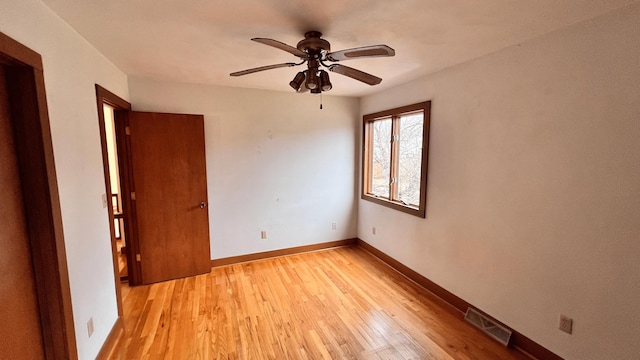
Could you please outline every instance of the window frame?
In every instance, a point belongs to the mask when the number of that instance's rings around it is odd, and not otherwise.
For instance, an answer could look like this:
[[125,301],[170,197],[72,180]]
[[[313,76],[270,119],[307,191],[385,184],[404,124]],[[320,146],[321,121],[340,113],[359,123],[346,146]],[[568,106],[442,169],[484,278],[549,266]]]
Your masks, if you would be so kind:
[[[387,207],[409,214],[423,218],[426,218],[426,213],[428,162],[429,134],[430,124],[430,111],[431,101],[427,101],[365,115],[363,116],[362,149],[361,199],[366,200]],[[398,135],[399,123],[398,119],[402,116],[421,111],[423,114],[423,129],[422,152],[420,176],[420,203],[418,206],[406,205],[397,200],[393,200],[391,194],[397,193],[397,182],[392,181],[394,174],[397,178],[398,168],[398,141],[392,141],[394,136]],[[373,127],[373,123],[378,120],[388,119],[392,119],[391,137],[389,140],[391,143],[389,190],[389,198],[373,195],[370,191],[372,181],[371,166]]]

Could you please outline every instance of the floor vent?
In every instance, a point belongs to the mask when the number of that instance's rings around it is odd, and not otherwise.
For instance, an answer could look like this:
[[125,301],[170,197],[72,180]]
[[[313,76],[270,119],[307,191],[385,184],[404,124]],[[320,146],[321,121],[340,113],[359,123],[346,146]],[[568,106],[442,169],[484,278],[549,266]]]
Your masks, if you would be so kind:
[[466,320],[494,339],[506,346],[508,346],[512,333],[512,331],[500,325],[494,320],[480,313],[476,310],[469,307],[465,315],[465,320]]

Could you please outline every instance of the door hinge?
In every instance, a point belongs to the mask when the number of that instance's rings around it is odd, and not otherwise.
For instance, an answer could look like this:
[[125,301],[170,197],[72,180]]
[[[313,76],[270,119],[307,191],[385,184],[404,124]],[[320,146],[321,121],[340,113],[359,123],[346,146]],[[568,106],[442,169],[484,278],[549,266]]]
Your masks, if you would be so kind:
[[136,260],[137,262],[141,262],[141,256],[140,254],[136,254]]
[[128,126],[126,126],[125,129],[125,134],[127,135],[131,135],[130,127]]
[[136,194],[135,192],[131,192],[131,200],[136,200]]

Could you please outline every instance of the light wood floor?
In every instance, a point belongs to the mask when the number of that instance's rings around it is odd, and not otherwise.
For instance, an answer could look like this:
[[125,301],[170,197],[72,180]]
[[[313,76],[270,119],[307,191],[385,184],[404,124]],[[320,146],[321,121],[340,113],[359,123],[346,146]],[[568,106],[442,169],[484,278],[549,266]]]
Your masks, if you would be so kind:
[[117,359],[529,359],[520,353],[503,347],[463,321],[462,315],[402,276],[358,246],[335,249],[213,268],[210,274],[133,288],[123,287],[123,296],[125,319],[125,334],[115,346],[110,358]]

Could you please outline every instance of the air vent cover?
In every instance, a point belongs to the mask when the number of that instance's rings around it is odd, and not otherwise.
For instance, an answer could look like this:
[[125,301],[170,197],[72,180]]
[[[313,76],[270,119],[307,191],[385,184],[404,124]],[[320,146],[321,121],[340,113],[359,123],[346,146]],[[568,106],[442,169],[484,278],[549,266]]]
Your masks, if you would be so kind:
[[466,320],[494,339],[506,346],[508,346],[512,333],[512,331],[500,325],[494,320],[480,313],[476,310],[472,308],[468,308],[465,316],[465,320]]

